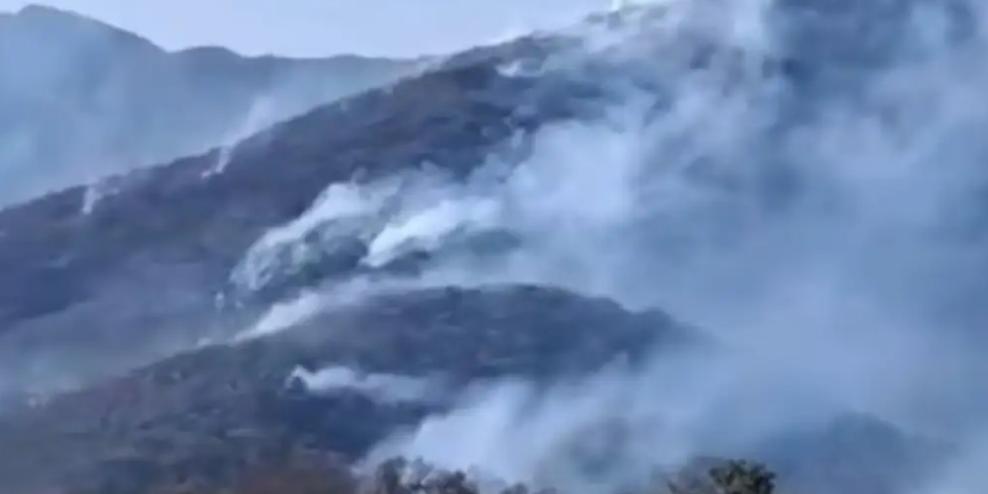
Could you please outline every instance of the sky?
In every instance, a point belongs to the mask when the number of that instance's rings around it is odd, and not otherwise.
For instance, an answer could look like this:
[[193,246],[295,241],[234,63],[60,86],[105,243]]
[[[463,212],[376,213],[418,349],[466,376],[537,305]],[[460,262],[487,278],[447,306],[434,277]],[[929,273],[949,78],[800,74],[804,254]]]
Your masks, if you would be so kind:
[[594,10],[604,10],[610,5],[610,0],[44,0],[38,1],[0,0],[0,11],[13,11],[31,3],[44,4],[84,14],[137,33],[168,49],[179,49],[193,46],[220,45],[248,55],[271,54],[307,57],[347,53],[394,56],[410,56],[445,53],[500,39],[535,28],[547,28],[564,25]]

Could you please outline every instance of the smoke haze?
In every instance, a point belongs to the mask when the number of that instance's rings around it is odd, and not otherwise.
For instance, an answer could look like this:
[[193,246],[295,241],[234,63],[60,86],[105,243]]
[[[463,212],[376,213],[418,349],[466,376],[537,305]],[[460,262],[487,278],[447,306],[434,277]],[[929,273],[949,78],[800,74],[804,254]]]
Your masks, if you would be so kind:
[[[613,72],[605,84],[617,96],[599,119],[559,123],[522,138],[528,157],[514,164],[493,157],[465,183],[427,177],[404,189],[398,206],[367,211],[379,226],[361,234],[373,247],[363,263],[379,267],[398,246],[431,255],[419,283],[471,285],[494,282],[535,282],[613,298],[633,307],[658,306],[715,334],[727,348],[722,354],[656,359],[653,370],[606,372],[592,380],[545,391],[512,381],[466,396],[462,406],[386,443],[382,448],[461,468],[481,465],[510,480],[537,480],[548,474],[550,485],[590,486],[560,448],[602,423],[629,431],[606,455],[627,459],[622,470],[602,479],[608,484],[646,477],[648,465],[675,463],[703,454],[750,454],[795,431],[825,427],[844,416],[870,416],[907,433],[976,452],[947,468],[945,484],[903,486],[922,492],[966,492],[980,473],[969,468],[985,434],[988,397],[980,348],[984,348],[986,247],[984,143],[988,109],[982,96],[987,66],[971,61],[987,47],[979,4],[952,2],[749,2],[665,2],[655,8],[631,9],[571,31],[581,47],[543,62],[537,77],[579,73],[598,63]],[[464,237],[505,232],[518,245],[491,253],[462,248]],[[867,40],[848,39],[850,26],[865,29],[880,24]],[[309,226],[331,229],[333,221]]]
[[[452,405],[378,443],[366,460],[370,463],[397,454],[423,458],[448,468],[480,468],[498,477],[580,493],[601,494],[648,481],[656,467],[675,469],[700,456],[737,456],[781,462],[783,478],[803,492],[881,493],[972,494],[984,485],[988,424],[988,365],[983,358],[988,326],[988,237],[987,98],[988,7],[965,0],[668,0],[621,5],[556,33],[532,34],[533,55],[513,45],[497,61],[500,77],[552,91],[573,80],[593,89],[572,116],[529,129],[521,126],[482,161],[461,164],[459,175],[428,162],[408,162],[400,173],[382,177],[358,173],[349,181],[332,183],[300,214],[259,236],[228,270],[228,290],[216,294],[219,313],[262,301],[258,317],[234,338],[234,345],[272,336],[364,296],[414,287],[537,284],[608,298],[630,309],[660,308],[711,337],[709,346],[673,353],[658,350],[643,366],[617,360],[592,376],[538,383],[515,376],[473,383],[451,396]],[[393,402],[427,401],[435,384],[428,378],[301,366],[285,379],[300,380],[309,393],[354,392]],[[224,137],[218,160],[202,180],[233,172],[236,143],[268,123],[266,99],[259,99]],[[442,71],[498,51],[495,46],[433,63]],[[803,467],[821,458],[842,467],[821,478]],[[110,187],[87,194],[81,212],[92,211]]]

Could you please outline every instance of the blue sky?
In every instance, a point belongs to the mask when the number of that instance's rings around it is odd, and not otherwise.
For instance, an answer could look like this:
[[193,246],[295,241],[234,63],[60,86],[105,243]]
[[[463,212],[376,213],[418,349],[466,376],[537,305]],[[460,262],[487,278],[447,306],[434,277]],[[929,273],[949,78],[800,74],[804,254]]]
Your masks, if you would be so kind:
[[174,49],[200,45],[222,45],[247,54],[272,53],[295,56],[321,56],[339,53],[357,53],[375,55],[409,56],[447,52],[504,37],[511,33],[538,27],[543,28],[565,24],[593,10],[608,8],[609,0],[44,0],[32,2],[20,0],[0,0],[0,11],[16,10],[29,3],[42,3],[86,14],[140,34],[167,48]]

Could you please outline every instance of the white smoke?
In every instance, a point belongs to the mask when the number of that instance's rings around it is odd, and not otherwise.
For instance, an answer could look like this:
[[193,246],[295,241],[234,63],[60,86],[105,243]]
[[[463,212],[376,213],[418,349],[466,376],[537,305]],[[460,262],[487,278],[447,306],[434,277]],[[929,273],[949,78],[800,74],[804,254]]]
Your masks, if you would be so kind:
[[382,267],[395,260],[408,251],[420,250],[431,251],[438,249],[449,236],[461,229],[475,229],[484,227],[493,223],[498,215],[498,204],[478,198],[458,201],[452,200],[442,200],[437,204],[386,225],[373,239],[369,245],[369,251],[362,263],[372,267]]
[[350,368],[337,366],[320,369],[314,372],[303,368],[296,368],[289,377],[289,380],[299,380],[309,392],[316,394],[329,394],[342,391],[358,392],[378,401],[386,403],[427,402],[438,399],[444,392],[442,383],[436,378],[417,377],[380,373],[362,373]]
[[238,142],[275,122],[299,115],[320,105],[395,81],[404,75],[417,72],[416,64],[381,59],[297,60],[273,57],[243,58],[221,48],[198,48],[169,53],[144,39],[80,15],[43,6],[29,6],[15,14],[0,13],[0,189],[0,208],[32,200],[48,193],[125,174],[182,157],[208,152],[213,146],[221,146],[215,166],[203,175],[209,177],[224,171]]
[[370,463],[396,455],[423,459],[446,468],[481,471],[510,482],[523,482],[577,492],[614,492],[615,486],[648,482],[658,469],[673,470],[700,455],[751,455],[751,445],[808,424],[822,426],[843,408],[831,397],[802,386],[802,376],[781,374],[755,357],[701,352],[656,357],[646,368],[633,368],[618,362],[589,377],[558,382],[548,388],[515,378],[477,385],[462,395],[459,404],[448,412],[432,416],[413,429],[396,434],[382,443],[367,457]]
[[408,280],[403,282],[386,280],[380,281],[358,277],[320,290],[307,290],[295,297],[273,304],[247,329],[234,336],[234,342],[242,342],[270,336],[295,327],[321,314],[358,303],[370,296],[410,287]]
[[231,161],[237,145],[242,141],[275,123],[279,115],[274,99],[267,95],[262,95],[254,100],[251,104],[244,119],[239,126],[231,130],[224,138],[218,154],[217,162],[214,166],[203,173],[203,178],[208,178],[223,173]]
[[83,196],[82,205],[80,211],[82,215],[89,215],[93,213],[102,200],[119,192],[118,188],[115,181],[111,179],[103,179],[87,186]]
[[[661,378],[657,368],[638,373],[616,365],[590,378],[561,383],[547,390],[522,380],[508,380],[478,385],[463,395],[460,405],[447,413],[429,418],[413,430],[398,434],[380,444],[368,457],[372,461],[398,455],[426,460],[445,467],[466,470],[475,469],[510,482],[533,482],[539,485],[588,491],[588,485],[611,486],[613,481],[625,481],[632,477],[644,478],[656,465],[678,463],[696,449],[690,437],[689,420],[701,404],[692,401],[706,394],[699,390],[712,384],[713,379],[688,387]],[[610,479],[602,478],[597,471],[593,480],[575,470],[574,463],[581,455],[585,461],[604,461],[620,466]],[[618,427],[611,430],[619,435],[633,429],[635,436],[611,437],[594,437],[594,429],[609,425]],[[664,404],[665,399],[675,405],[670,407]]]
[[[437,256],[420,276],[421,283],[471,285],[492,282],[537,282],[613,298],[629,306],[657,306],[715,333],[729,349],[722,354],[658,361],[647,371],[609,370],[592,379],[547,390],[514,381],[465,396],[462,406],[382,445],[382,451],[422,456],[452,468],[480,464],[509,479],[530,480],[548,474],[555,483],[575,478],[559,449],[597,424],[616,422],[635,432],[617,454],[631,465],[675,462],[696,454],[743,451],[770,437],[847,413],[872,414],[907,431],[943,440],[974,452],[982,450],[988,392],[982,360],[986,253],[984,199],[988,101],[980,94],[988,79],[988,66],[971,60],[987,46],[983,35],[959,45],[950,40],[950,11],[929,3],[913,12],[889,46],[889,65],[822,67],[821,80],[838,88],[807,90],[766,67],[787,57],[792,35],[773,23],[790,21],[768,2],[665,2],[658,20],[647,10],[634,13],[641,22],[595,24],[583,30],[585,51],[621,67],[644,63],[663,91],[660,105],[649,92],[630,89],[600,119],[552,124],[531,135],[531,153],[522,163],[488,163],[466,183],[435,181],[413,192],[415,208],[383,211],[374,228],[379,246],[414,245],[438,253],[451,232],[509,231],[522,246],[478,263],[480,255]],[[979,481],[974,453],[937,487],[966,494]],[[692,58],[711,44],[718,47],[699,65]],[[840,6],[858,16],[870,6]]]
[[983,434],[978,436],[971,441],[972,447],[960,455],[960,459],[948,468],[931,488],[922,494],[970,494],[980,492],[988,485],[988,471],[985,467],[988,463],[988,439]]
[[324,310],[326,297],[320,294],[307,292],[289,301],[275,304],[249,329],[236,336],[236,341],[246,341],[272,335],[310,319],[314,315]]
[[386,206],[386,202],[397,193],[397,189],[392,183],[363,188],[350,184],[333,184],[322,193],[307,211],[290,223],[269,231],[250,248],[245,258],[234,271],[232,279],[235,284],[249,290],[257,290],[269,283],[274,276],[297,268],[313,256],[318,246],[305,241],[314,235],[336,235],[353,233],[373,221],[373,216]]

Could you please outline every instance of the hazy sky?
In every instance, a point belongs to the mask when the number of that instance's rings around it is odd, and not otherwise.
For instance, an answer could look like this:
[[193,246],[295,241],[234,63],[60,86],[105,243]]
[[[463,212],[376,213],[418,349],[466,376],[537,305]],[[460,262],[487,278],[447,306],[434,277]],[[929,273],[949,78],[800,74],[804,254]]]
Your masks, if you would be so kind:
[[566,23],[589,11],[606,9],[610,0],[43,0],[34,2],[22,0],[0,0],[0,11],[12,11],[30,3],[42,3],[86,14],[140,34],[169,49],[200,45],[222,45],[247,54],[272,53],[297,56],[317,56],[338,53],[380,54],[398,56],[445,52],[503,37],[510,33],[534,27],[547,27]]

